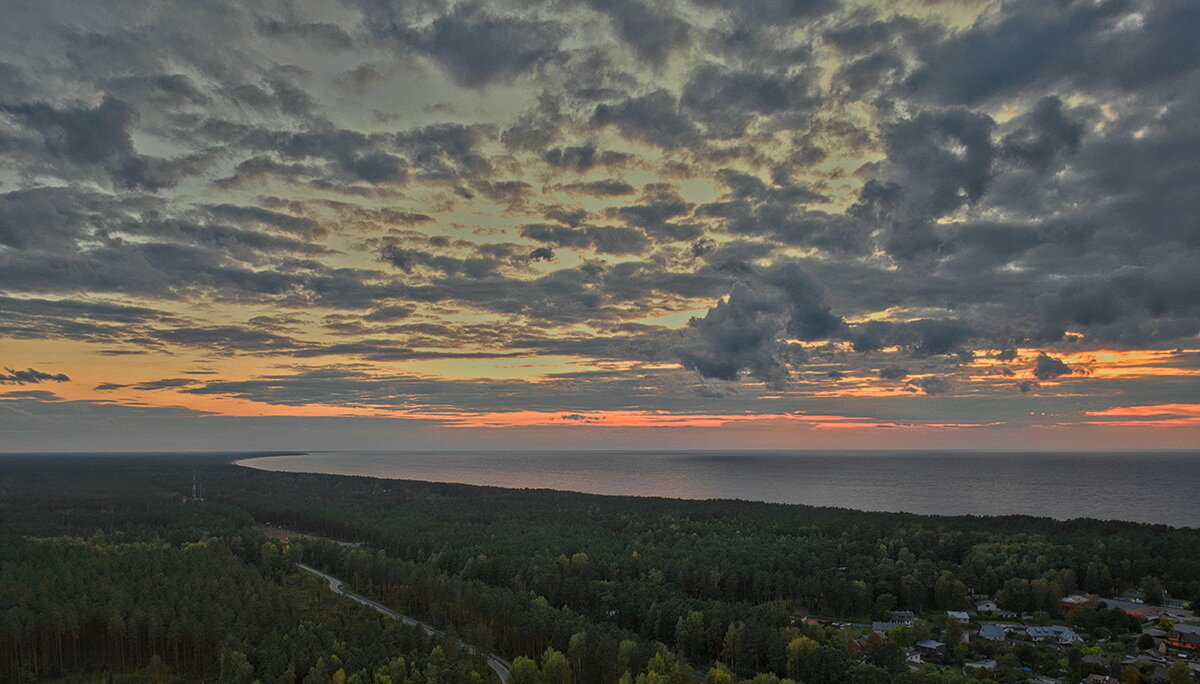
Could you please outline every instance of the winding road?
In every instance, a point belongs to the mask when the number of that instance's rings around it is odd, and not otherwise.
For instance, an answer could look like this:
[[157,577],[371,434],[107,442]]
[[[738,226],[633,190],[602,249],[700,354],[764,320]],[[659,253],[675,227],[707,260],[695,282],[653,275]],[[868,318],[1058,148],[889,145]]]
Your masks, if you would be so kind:
[[[345,596],[361,604],[402,622],[407,625],[420,628],[429,635],[445,636],[444,632],[428,624],[397,612],[379,603],[361,596],[343,588],[343,581],[309,566],[297,563],[299,568],[322,578],[328,581],[330,590],[337,594]],[[496,673],[503,684],[509,684],[511,676],[511,667],[509,663],[495,654],[487,654],[487,663]],[[475,647],[460,640],[460,645],[468,652],[476,656],[480,651]]]

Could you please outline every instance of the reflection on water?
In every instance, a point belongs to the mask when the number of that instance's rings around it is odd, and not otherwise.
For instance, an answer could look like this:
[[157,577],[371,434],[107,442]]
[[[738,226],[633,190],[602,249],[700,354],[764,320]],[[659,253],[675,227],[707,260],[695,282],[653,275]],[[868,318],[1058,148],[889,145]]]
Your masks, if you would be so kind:
[[726,498],[929,514],[1026,514],[1059,518],[1090,517],[1200,527],[1200,452],[1094,453],[874,452],[524,452],[316,452],[308,454],[248,459],[239,463],[262,469],[369,476],[520,488],[545,488],[603,494],[697,499]]

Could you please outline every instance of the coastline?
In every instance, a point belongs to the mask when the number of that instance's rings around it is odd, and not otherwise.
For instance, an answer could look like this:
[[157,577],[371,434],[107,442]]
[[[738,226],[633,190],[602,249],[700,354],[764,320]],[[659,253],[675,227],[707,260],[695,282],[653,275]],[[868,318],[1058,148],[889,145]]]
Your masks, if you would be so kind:
[[[1140,496],[1115,499],[1094,496],[1095,483],[1079,476],[1073,482],[1061,483],[1055,471],[1077,468],[1084,453],[1024,452],[977,454],[959,460],[954,452],[848,452],[835,459],[825,458],[830,452],[679,452],[603,452],[607,459],[589,451],[587,462],[570,458],[578,452],[314,452],[246,456],[232,464],[259,471],[359,477],[520,490],[547,490],[587,495],[650,498],[687,501],[739,501],[954,518],[1023,516],[1061,521],[1085,519],[1200,529],[1200,517],[1185,504],[1189,487],[1175,479],[1129,485]],[[1089,452],[1110,470],[1138,472],[1185,463],[1189,476],[1200,481],[1200,451],[1175,451],[1150,453]],[[1021,460],[1010,467],[1005,461],[1012,456]],[[1044,472],[1038,472],[1030,463],[1044,464]],[[1103,472],[1091,476],[1104,482]]]

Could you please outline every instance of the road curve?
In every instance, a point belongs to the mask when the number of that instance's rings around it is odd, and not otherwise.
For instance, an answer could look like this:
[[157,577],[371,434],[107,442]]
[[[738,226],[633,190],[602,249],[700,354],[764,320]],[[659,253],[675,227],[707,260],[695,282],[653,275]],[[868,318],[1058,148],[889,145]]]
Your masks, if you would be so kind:
[[[343,588],[343,581],[307,565],[296,563],[299,568],[322,578],[328,581],[330,590],[337,594],[345,596],[360,604],[371,608],[390,617],[397,619],[407,625],[420,628],[429,635],[445,636],[444,632],[428,624],[397,612],[381,604]],[[487,654],[487,663],[496,673],[503,684],[509,684],[511,676],[511,669],[509,663],[495,654]],[[479,653],[478,648],[460,641],[460,645],[467,651],[474,655]]]

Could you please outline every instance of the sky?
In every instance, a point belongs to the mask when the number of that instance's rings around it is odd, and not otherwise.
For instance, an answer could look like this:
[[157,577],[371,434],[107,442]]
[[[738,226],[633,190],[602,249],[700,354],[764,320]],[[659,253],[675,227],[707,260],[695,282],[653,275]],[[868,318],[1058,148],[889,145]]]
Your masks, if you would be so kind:
[[1127,449],[1195,447],[1200,441],[1200,6],[1192,0],[654,0],[440,2],[436,0],[48,1],[4,4],[0,24],[0,451],[322,449]]

